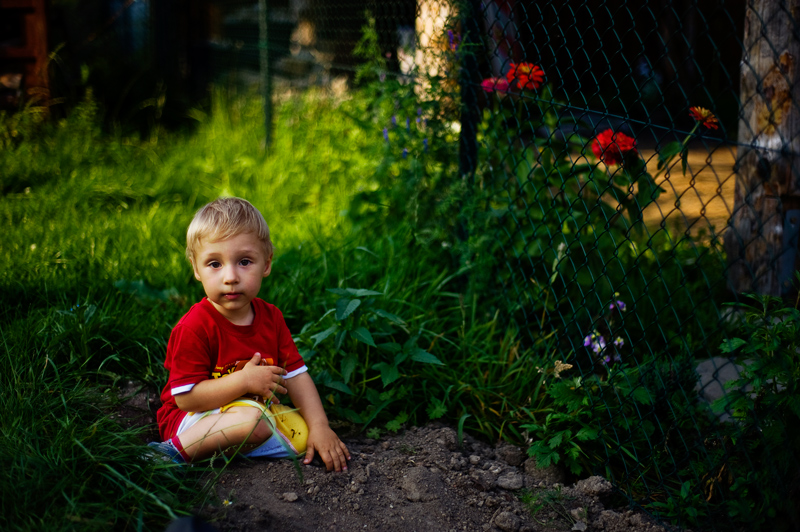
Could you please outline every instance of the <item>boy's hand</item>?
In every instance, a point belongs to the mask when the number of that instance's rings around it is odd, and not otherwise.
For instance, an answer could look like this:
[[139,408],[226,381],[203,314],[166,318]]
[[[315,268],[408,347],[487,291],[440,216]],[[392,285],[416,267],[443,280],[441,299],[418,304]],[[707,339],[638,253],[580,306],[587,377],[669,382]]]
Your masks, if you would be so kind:
[[337,472],[347,470],[347,460],[352,459],[346,446],[338,437],[332,429],[326,424],[315,427],[309,427],[309,433],[307,443],[306,453],[303,463],[307,465],[313,460],[315,453],[318,454],[325,464],[327,471],[335,470]]
[[285,369],[275,366],[261,365],[262,361],[260,353],[255,353],[252,359],[246,363],[242,370],[245,380],[247,388],[247,393],[256,394],[264,397],[269,400],[271,397],[274,401],[279,402],[274,396],[274,394],[286,394],[287,390],[283,385],[283,376],[287,373]]

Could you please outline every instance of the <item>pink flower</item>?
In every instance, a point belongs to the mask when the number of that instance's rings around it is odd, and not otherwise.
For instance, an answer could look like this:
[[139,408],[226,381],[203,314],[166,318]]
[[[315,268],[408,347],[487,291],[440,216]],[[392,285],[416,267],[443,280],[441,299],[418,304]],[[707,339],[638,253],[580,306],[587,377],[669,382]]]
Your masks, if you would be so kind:
[[484,91],[489,92],[496,92],[505,94],[509,92],[509,82],[504,78],[487,78],[482,81],[481,86]]

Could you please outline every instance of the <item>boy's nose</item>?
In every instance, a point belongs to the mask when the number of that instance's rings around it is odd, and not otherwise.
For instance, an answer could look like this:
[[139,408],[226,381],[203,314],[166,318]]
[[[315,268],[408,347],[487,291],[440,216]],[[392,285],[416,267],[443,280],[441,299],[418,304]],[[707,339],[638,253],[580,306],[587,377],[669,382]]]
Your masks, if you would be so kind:
[[229,284],[237,282],[238,278],[235,268],[230,267],[224,269],[224,273],[223,278],[224,282]]

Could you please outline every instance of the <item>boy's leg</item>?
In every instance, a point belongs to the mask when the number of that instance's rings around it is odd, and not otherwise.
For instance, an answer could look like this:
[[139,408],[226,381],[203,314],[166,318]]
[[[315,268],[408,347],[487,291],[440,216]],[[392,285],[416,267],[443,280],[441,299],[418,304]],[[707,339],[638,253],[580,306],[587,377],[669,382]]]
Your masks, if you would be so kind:
[[222,452],[226,454],[239,450],[243,453],[254,449],[266,441],[272,434],[272,430],[262,416],[261,409],[247,406],[236,406],[227,409],[224,413],[207,415],[179,434],[179,438],[185,453],[192,461],[208,457],[218,452]]

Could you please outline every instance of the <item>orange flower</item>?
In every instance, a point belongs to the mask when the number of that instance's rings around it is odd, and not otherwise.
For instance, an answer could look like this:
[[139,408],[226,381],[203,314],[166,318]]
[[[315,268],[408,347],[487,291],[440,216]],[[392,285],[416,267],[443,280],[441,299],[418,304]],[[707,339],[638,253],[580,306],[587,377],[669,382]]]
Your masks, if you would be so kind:
[[596,157],[608,165],[621,164],[624,154],[631,151],[636,152],[636,140],[621,132],[614,133],[612,128],[599,133],[592,143],[591,148]]
[[697,106],[690,108],[690,116],[702,125],[709,129],[718,129],[718,120],[712,112],[704,108]]
[[510,69],[506,76],[509,84],[517,83],[518,87],[521,89],[536,90],[541,86],[544,80],[544,72],[540,67],[529,63],[510,63]]

